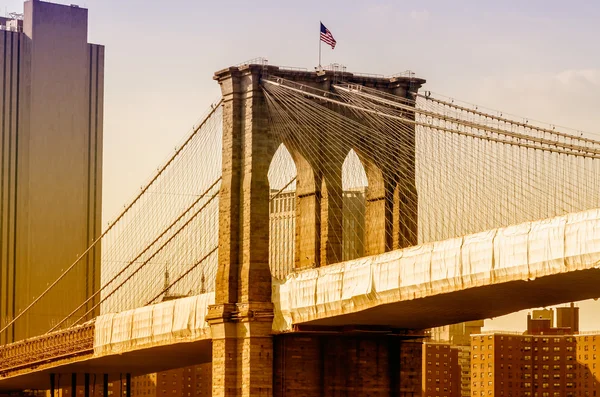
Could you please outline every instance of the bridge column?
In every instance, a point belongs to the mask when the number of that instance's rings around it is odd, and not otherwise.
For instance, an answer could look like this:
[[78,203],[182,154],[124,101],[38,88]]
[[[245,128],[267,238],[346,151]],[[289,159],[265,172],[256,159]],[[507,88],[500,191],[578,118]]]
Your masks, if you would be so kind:
[[360,156],[367,176],[368,186],[366,190],[365,211],[365,255],[374,255],[386,252],[392,249],[393,243],[393,227],[394,221],[393,214],[394,192],[395,182],[388,176],[383,174],[380,168],[372,161],[364,156]]
[[[324,266],[342,261],[343,202],[342,179],[342,165],[345,159],[339,155],[339,150],[333,149],[329,146],[339,146],[339,142],[331,142],[328,131],[324,130],[322,134],[322,140],[318,143],[319,153],[307,153],[296,147],[293,142],[286,143],[294,160],[297,171],[296,204],[296,250],[295,265],[296,269]],[[299,139],[315,139],[310,136],[303,136]],[[302,129],[297,132],[302,135]]]
[[320,262],[320,245],[321,211],[320,207],[321,203],[321,178],[316,176],[310,163],[301,155],[296,151],[292,149],[291,154],[294,160],[297,170],[296,205],[295,268],[300,269],[310,268],[318,266]]
[[220,194],[219,227],[219,253],[215,305],[209,308],[208,322],[211,326],[213,342],[213,365],[212,378],[213,396],[223,397],[238,396],[272,396],[272,338],[271,334],[273,311],[271,300],[271,275],[269,267],[269,185],[267,174],[271,159],[276,149],[270,136],[264,98],[259,82],[262,69],[258,64],[243,68],[229,68],[216,73],[215,78],[220,84],[223,97],[223,176]]
[[324,266],[342,261],[343,207],[342,166],[345,158],[336,158],[331,153],[335,151],[324,151],[329,154],[321,156],[323,160],[322,169],[323,177],[322,181],[320,213],[321,221],[321,236],[320,241],[321,247],[320,251],[321,257],[320,262],[320,266]]

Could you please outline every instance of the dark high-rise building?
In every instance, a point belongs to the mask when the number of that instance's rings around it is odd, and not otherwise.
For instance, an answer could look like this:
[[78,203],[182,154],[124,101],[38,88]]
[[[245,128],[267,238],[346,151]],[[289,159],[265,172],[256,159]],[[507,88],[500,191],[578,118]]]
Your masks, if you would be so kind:
[[[0,301],[0,326],[4,326],[19,313],[70,265],[97,237],[101,229],[101,198],[103,121],[104,47],[88,43],[88,11],[83,8],[54,4],[37,0],[25,1],[23,16],[13,20],[5,18],[0,19],[0,145]],[[100,276],[99,249],[86,259],[85,263],[74,269],[52,294],[35,306],[1,337],[0,344],[43,333],[73,310],[73,302],[82,302],[98,288]]]

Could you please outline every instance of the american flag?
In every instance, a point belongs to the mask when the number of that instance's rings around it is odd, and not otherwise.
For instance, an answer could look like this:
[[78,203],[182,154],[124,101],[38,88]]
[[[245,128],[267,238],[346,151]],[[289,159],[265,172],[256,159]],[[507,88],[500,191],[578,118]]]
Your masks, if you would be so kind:
[[330,31],[321,23],[320,26],[320,37],[321,41],[325,42],[325,43],[330,45],[332,49],[334,49],[336,45],[336,41]]

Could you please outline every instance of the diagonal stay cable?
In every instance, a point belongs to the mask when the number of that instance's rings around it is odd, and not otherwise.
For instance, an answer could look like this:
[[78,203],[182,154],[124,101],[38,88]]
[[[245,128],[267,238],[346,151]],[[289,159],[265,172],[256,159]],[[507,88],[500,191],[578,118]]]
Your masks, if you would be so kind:
[[284,86],[279,83],[265,79],[263,79],[263,82],[283,87],[289,90],[300,92],[305,96],[314,97],[324,101],[370,113],[383,117],[395,119],[418,126],[461,135],[489,141],[528,148],[574,156],[588,158],[600,159],[600,154],[594,154],[570,152],[552,148],[549,147],[537,146],[531,144],[519,143],[516,141],[508,141],[497,138],[481,136],[463,131],[453,130],[439,126],[435,126],[403,117],[390,115],[376,110],[368,109],[357,106],[326,97],[324,97],[308,92],[301,91],[292,87]]
[[201,122],[194,128],[192,133],[180,147],[176,151],[172,157],[166,162],[148,183],[132,201],[126,207],[100,236],[94,240],[88,248],[53,282],[36,298],[24,309],[18,314],[2,328],[0,330],[0,335],[12,326],[56,286],[60,281],[64,279],[69,272],[98,244],[144,195],[156,181],[193,139],[202,128],[211,118],[214,114],[222,105],[224,99],[220,99],[212,108]]
[[183,273],[166,287],[161,290],[156,296],[149,301],[146,305],[147,306],[154,303],[157,299],[185,277],[206,260],[215,253],[218,249],[218,247],[214,247],[214,248],[198,261],[191,266],[187,271]]
[[[77,312],[93,299],[111,284],[128,269],[157,242],[183,218],[189,213],[192,208],[202,200],[221,180],[219,177],[205,192],[201,195],[178,217],[157,237],[149,244],[139,254],[97,291],[88,298],[68,315],[47,332],[51,332],[55,330]],[[217,192],[179,229],[148,259],[130,275],[124,280],[127,281],[135,274],[169,242],[192,220],[197,216],[199,212],[203,210],[218,194]],[[86,316],[100,304],[113,294],[113,293],[124,284],[120,283],[108,296],[103,299],[91,309],[86,312],[82,318]],[[78,322],[81,318],[77,320]]]
[[297,177],[293,177],[289,182],[275,193],[275,194],[270,197],[269,201],[271,201],[281,195],[284,190],[286,189],[296,181]]

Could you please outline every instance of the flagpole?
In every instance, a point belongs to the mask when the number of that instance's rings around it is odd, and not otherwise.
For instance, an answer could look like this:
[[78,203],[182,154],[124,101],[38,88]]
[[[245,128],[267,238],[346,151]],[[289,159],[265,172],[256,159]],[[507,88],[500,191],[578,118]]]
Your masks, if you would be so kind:
[[[319,26],[319,61],[318,66],[320,70],[321,67],[321,29]],[[321,22],[320,23],[321,25]]]

